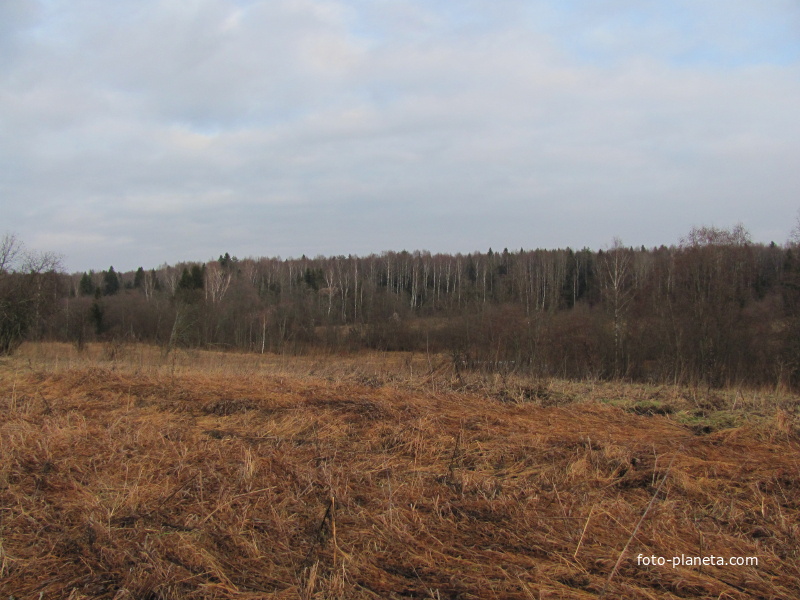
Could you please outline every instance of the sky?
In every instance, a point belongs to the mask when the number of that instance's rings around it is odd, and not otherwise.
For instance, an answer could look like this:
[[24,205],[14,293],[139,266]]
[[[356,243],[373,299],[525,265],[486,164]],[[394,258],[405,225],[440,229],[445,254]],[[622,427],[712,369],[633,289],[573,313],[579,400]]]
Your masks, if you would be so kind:
[[209,260],[227,252],[238,257],[369,254],[402,249],[452,253],[509,249],[608,247],[616,236],[629,246],[675,244],[694,226],[732,227],[741,221],[757,242],[786,242],[800,207],[800,4],[795,0],[119,0],[1,0],[0,5],[0,233],[14,233],[28,248],[58,253],[67,271],[150,268],[166,263]]

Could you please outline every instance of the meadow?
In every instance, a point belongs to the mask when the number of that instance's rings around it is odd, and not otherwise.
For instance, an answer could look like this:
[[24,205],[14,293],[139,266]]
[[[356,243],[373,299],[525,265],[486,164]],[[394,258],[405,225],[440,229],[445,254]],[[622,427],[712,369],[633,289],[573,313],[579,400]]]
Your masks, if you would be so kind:
[[[295,357],[176,349],[169,353],[147,345],[90,344],[80,352],[70,344],[27,344],[0,362],[0,596],[4,598],[137,599],[373,598],[476,599],[788,599],[800,597],[800,419],[797,394],[775,389],[724,389],[532,378],[510,373],[467,372],[443,355],[380,352]],[[639,557],[743,557],[751,564],[644,565]]]

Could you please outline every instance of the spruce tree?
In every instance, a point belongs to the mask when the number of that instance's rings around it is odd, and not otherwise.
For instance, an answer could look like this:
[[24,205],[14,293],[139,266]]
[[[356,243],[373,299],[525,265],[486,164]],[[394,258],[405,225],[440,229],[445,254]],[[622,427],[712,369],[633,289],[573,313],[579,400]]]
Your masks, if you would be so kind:
[[183,270],[177,286],[179,290],[189,290],[193,289],[193,282],[192,277],[188,269],[184,268]]
[[111,266],[108,271],[103,272],[103,291],[104,295],[115,295],[119,290],[120,286],[120,282],[117,274],[114,270],[113,266]]
[[90,296],[94,294],[95,290],[95,286],[91,276],[90,277],[89,273],[84,272],[79,283],[79,292],[81,296]]
[[193,265],[191,270],[191,274],[192,288],[199,290],[204,288],[204,278],[205,264],[202,268],[198,265]]
[[104,318],[104,312],[103,308],[97,300],[91,306],[89,312],[89,317],[90,321],[94,326],[96,335],[100,335],[104,329],[103,316]]

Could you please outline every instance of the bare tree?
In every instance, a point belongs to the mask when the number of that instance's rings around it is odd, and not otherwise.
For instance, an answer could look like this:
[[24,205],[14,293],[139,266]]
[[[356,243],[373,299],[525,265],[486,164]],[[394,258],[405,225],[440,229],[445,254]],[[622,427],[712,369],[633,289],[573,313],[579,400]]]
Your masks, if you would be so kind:
[[178,283],[180,279],[181,271],[176,267],[165,264],[159,267],[160,279],[164,284],[171,297],[174,296],[178,287]]
[[329,266],[325,271],[324,277],[327,287],[319,291],[320,295],[324,295],[328,297],[327,310],[327,316],[330,317],[332,310],[332,304],[334,295],[337,291],[336,285],[335,274],[332,266]]
[[215,260],[206,264],[206,282],[205,289],[206,299],[211,301],[213,305],[221,302],[225,295],[230,285],[232,277],[232,273],[230,269],[222,266]]
[[615,236],[612,247],[606,251],[598,262],[603,293],[609,306],[613,321],[614,356],[613,365],[613,377],[620,377],[623,360],[623,343],[626,332],[626,317],[632,297],[631,277],[632,251],[624,247],[622,241]]
[[143,281],[143,289],[145,297],[148,301],[152,298],[156,285],[157,276],[154,270],[150,270],[145,273]]
[[14,266],[18,257],[19,257],[23,250],[22,244],[18,240],[15,235],[6,233],[0,241],[0,273],[5,273],[14,270]]
[[752,243],[750,234],[742,223],[738,223],[731,229],[726,229],[709,226],[693,227],[687,236],[681,238],[680,242],[682,247],[725,246],[743,246]]
[[43,315],[55,307],[59,282],[57,273],[60,269],[59,257],[51,253],[39,253],[27,251],[13,234],[5,234],[0,242],[0,354],[9,354],[14,351],[33,327],[39,322]]
[[789,241],[789,246],[800,246],[800,208],[797,214],[796,221],[795,225],[790,234]]

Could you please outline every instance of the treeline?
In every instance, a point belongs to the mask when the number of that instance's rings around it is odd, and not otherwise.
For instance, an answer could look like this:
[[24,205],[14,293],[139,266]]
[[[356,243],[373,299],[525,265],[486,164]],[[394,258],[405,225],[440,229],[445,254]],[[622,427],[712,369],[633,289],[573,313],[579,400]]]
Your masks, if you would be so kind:
[[137,340],[161,345],[167,350],[176,346],[228,348],[259,352],[302,353],[314,351],[340,352],[367,349],[447,353],[458,368],[517,370],[543,376],[609,378],[710,385],[780,385],[800,389],[800,258],[798,245],[753,244],[741,226],[732,229],[696,228],[676,246],[649,249],[624,247],[618,240],[609,250],[525,250],[448,255],[423,252],[390,252],[370,256],[237,259],[227,254],[207,263],[189,263],[125,273],[113,271],[62,275],[56,311],[45,312],[31,333],[34,337],[71,341],[80,347],[88,340]]

